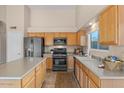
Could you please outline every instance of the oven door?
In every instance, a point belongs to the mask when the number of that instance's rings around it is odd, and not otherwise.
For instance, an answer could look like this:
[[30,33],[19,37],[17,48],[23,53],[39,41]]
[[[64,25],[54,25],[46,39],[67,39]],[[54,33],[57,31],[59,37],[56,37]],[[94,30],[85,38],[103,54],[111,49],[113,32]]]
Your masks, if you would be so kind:
[[64,58],[54,58],[53,61],[53,65],[59,66],[64,65],[66,65],[66,59]]

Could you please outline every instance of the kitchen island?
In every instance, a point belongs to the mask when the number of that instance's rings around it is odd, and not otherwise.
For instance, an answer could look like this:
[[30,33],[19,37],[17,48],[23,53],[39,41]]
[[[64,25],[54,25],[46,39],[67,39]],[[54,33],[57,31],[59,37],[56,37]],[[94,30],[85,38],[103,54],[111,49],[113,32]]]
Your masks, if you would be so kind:
[[45,78],[46,68],[46,59],[47,57],[42,58],[34,57],[35,58],[31,57],[33,58],[29,57],[31,58],[25,57],[27,58],[22,58],[8,63],[2,64],[0,64],[0,87],[6,88],[5,87],[11,88],[10,87],[16,88],[16,87],[20,88],[25,87],[41,87],[43,82]]
[[75,75],[79,83],[80,87],[84,88],[82,87],[88,88],[86,87],[90,88],[99,87],[103,88],[101,87],[110,88],[108,87],[112,88],[115,88],[120,87],[118,88],[124,87],[124,68],[120,71],[109,71],[102,68],[98,68],[98,65],[102,63],[94,59],[87,57],[82,57],[74,55],[76,56],[74,56],[75,60]]

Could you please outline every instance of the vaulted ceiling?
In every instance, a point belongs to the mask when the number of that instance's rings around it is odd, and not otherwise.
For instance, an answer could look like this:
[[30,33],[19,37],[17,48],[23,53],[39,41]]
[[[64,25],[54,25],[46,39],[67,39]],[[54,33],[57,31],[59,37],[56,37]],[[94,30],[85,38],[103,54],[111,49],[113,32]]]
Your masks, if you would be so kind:
[[96,16],[106,7],[108,6],[105,5],[31,5],[28,7],[32,10],[42,10],[40,11],[45,10],[55,10],[53,11],[57,10],[61,10],[59,11],[64,10],[68,10],[72,11],[72,10],[76,12],[72,14],[73,18],[72,16],[73,19],[71,20],[75,20],[74,24],[77,29],[82,28],[80,27],[87,25],[85,24],[89,24],[87,23],[91,21],[89,20],[91,20]]

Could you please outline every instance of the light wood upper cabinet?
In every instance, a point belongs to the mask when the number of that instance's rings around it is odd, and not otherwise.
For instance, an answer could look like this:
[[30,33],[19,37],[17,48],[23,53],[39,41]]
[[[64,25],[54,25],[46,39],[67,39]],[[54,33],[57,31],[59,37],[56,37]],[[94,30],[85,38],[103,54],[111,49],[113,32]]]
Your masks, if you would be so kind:
[[54,37],[57,37],[62,38],[60,37],[65,38],[67,37],[66,33],[68,32],[54,32]]
[[54,32],[54,38],[59,37],[60,37],[60,32]]
[[83,35],[84,37],[84,33],[82,32],[79,33],[78,40],[77,39],[77,33],[75,32],[28,32],[27,35],[29,37],[44,37],[45,41],[45,45],[47,46],[51,46],[54,45],[53,42],[54,38],[67,38],[67,45],[72,46],[73,46],[77,45],[77,41],[80,42],[81,42],[81,36]]
[[68,33],[70,32],[66,33],[67,35],[67,45],[76,45],[76,34],[77,33],[73,32]]
[[67,38],[67,32],[60,32],[59,36],[63,38]]
[[[81,40],[81,36],[85,36],[85,32],[84,31],[79,31],[77,32],[77,45],[82,46],[83,44],[81,43],[81,41],[84,42],[83,40]],[[81,45],[82,44],[82,45]]]
[[46,32],[45,35],[45,45],[48,46],[53,45],[54,33],[50,32]]
[[113,5],[111,6],[110,6],[101,13],[99,17],[99,26],[100,38],[99,42],[104,45],[124,45],[123,39],[124,39],[123,35],[124,33],[123,29],[124,31],[124,6],[121,6]]
[[43,32],[28,32],[27,35],[29,37],[44,37],[45,35],[45,33]]
[[107,19],[108,21],[107,17],[108,15],[106,11],[105,13],[100,16],[99,19],[99,30],[100,28],[99,32],[99,36],[100,34],[99,39],[101,44],[105,44],[106,43],[108,39],[107,38],[107,34],[106,36],[108,26],[107,23]]

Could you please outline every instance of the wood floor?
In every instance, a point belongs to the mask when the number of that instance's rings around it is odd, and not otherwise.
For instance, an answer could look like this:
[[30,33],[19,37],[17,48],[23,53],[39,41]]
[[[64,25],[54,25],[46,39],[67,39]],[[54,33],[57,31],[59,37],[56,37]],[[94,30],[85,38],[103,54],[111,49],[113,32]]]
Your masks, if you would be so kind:
[[74,76],[73,73],[74,72],[56,72],[48,71],[45,82],[44,83],[42,87],[45,88],[78,88],[79,87],[77,81],[76,81]]

